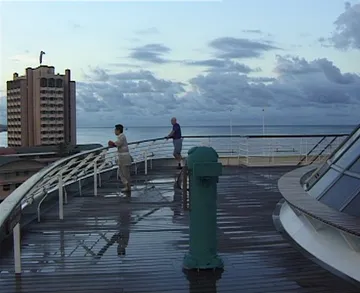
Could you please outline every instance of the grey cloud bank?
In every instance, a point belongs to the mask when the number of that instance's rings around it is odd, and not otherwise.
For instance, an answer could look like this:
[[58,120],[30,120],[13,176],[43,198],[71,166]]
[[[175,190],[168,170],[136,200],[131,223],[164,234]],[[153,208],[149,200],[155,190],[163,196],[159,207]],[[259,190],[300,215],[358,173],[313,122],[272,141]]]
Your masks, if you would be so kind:
[[333,46],[338,49],[344,50],[355,49],[360,49],[360,4],[356,4],[352,5],[348,1],[345,4],[345,11],[338,16],[334,23],[335,27],[335,30],[331,37],[326,38],[322,37],[318,40],[325,46]]
[[[133,71],[118,73],[109,72],[101,68],[94,68],[86,81],[78,84],[78,114],[81,122],[92,123],[85,117],[90,111],[92,119],[97,116],[96,125],[102,124],[109,125],[119,119],[123,120],[128,124],[166,123],[169,117],[174,115],[190,123],[197,123],[205,116],[208,121],[211,116],[214,121],[223,119],[228,116],[229,108],[233,109],[234,114],[239,123],[246,121],[258,120],[264,107],[270,120],[276,123],[298,124],[305,123],[329,123],[333,122],[333,114],[337,116],[337,123],[357,123],[357,114],[360,108],[360,76],[353,73],[343,73],[330,61],[324,58],[310,61],[298,57],[286,56],[277,56],[275,71],[277,77],[250,77],[245,73],[231,70],[208,71],[189,80],[190,88],[184,83],[161,79],[157,78],[151,71]],[[210,62],[200,62],[201,65],[208,65],[216,68],[222,63]],[[309,118],[304,122],[304,116]],[[338,121],[341,116],[343,121]]]

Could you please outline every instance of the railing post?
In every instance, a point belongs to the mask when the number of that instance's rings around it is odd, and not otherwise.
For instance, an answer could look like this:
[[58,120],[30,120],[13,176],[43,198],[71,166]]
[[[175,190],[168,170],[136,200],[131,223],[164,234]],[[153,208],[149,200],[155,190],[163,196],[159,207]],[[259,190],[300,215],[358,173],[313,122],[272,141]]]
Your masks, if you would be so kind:
[[58,176],[59,176],[58,182],[58,186],[59,202],[59,219],[62,220],[63,220],[64,216],[64,204],[63,187],[63,183],[62,172],[60,172]]
[[97,186],[98,188],[97,171],[97,164],[98,158],[96,158],[94,164],[94,173],[93,177],[94,175],[93,181],[94,179],[94,196],[97,196],[98,194],[98,190]]
[[188,177],[188,172],[186,164],[183,168],[183,181],[182,179],[183,184],[182,188],[183,194],[183,210],[187,210],[188,198],[188,194],[187,187],[188,185],[187,181]]
[[82,190],[81,179],[79,179],[78,183],[79,195],[82,196]]
[[246,138],[246,163],[249,164],[249,147],[248,142],[249,144],[248,139],[249,138]]
[[15,274],[21,274],[21,239],[20,222],[18,222],[13,229],[13,236],[14,258]]
[[67,204],[68,204],[68,197],[67,192],[65,186],[64,189],[64,203]]
[[145,175],[149,174],[148,173],[148,164],[147,155],[147,151],[145,151],[144,154],[144,161]]
[[101,172],[99,172],[98,177],[98,186],[101,187],[102,187],[102,183]]

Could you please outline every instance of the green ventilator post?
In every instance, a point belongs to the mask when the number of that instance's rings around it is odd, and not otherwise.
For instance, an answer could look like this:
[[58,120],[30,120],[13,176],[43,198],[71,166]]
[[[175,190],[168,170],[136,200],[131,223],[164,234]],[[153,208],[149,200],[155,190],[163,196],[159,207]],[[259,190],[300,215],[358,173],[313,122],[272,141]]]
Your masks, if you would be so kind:
[[185,255],[183,263],[184,269],[223,269],[223,262],[217,254],[217,185],[219,176],[222,174],[222,164],[218,162],[218,154],[212,147],[194,147],[188,151],[187,166],[189,174],[190,215],[190,227],[189,252]]

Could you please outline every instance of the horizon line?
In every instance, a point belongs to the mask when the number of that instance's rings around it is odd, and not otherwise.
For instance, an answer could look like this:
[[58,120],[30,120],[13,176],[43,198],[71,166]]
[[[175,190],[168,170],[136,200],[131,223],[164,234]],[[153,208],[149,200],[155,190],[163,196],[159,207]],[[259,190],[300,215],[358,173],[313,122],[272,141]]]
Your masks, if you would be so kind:
[[[268,126],[275,127],[296,127],[303,126],[310,127],[312,126],[317,127],[324,126],[329,127],[333,126],[338,127],[353,127],[359,125],[357,124],[268,124],[264,126]],[[141,128],[162,127],[171,127],[171,125],[132,125],[126,126],[124,125],[125,128]],[[186,125],[180,125],[183,127],[230,127],[230,125],[218,125],[220,124],[214,125],[188,125],[184,124]],[[237,125],[232,125],[232,127],[262,127],[262,124],[235,124]],[[112,128],[115,126],[79,126],[76,128]]]

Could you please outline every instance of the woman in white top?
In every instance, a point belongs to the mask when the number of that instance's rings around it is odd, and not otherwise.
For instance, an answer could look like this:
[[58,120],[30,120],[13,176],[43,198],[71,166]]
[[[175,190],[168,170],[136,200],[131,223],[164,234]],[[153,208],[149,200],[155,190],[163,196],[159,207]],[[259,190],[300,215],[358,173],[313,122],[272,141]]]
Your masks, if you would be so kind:
[[131,190],[130,173],[131,161],[131,157],[129,151],[127,140],[125,134],[123,133],[124,129],[123,125],[119,124],[118,124],[116,125],[115,126],[115,135],[117,135],[117,139],[115,142],[111,141],[108,142],[109,147],[117,147],[118,151],[118,158],[119,172],[120,178],[123,184],[124,184],[124,188],[121,190],[124,192],[130,192]]

